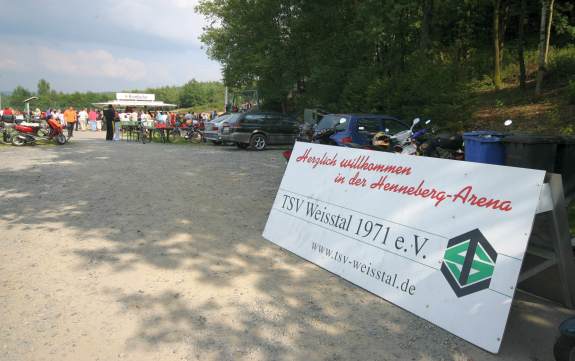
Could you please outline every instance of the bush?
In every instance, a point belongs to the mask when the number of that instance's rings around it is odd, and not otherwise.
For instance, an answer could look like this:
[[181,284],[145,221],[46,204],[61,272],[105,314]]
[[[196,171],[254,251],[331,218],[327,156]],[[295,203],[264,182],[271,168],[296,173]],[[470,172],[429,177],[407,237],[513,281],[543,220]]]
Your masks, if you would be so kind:
[[573,79],[575,72],[575,46],[570,46],[565,48],[553,50],[550,54],[550,59],[548,67],[548,77],[549,81],[560,83],[564,84],[566,80]]
[[571,80],[568,85],[567,88],[567,94],[569,103],[575,105],[575,80]]

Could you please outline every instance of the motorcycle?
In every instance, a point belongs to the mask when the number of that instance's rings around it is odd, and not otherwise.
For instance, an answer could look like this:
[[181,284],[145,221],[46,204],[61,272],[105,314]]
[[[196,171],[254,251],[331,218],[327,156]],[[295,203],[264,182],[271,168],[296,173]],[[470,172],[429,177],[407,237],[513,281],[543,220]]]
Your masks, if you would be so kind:
[[463,137],[459,134],[452,134],[442,133],[436,136],[435,136],[420,144],[419,149],[419,154],[424,156],[447,159],[460,160],[464,160],[464,148]]
[[[458,160],[465,160],[463,137],[459,134],[450,134],[443,133],[432,137],[420,145],[419,150],[421,155],[439,158]],[[504,127],[509,128],[514,122],[509,119],[504,122]]]
[[47,126],[45,129],[36,123],[24,123],[16,124],[14,127],[15,132],[11,138],[11,143],[15,146],[21,146],[27,144],[34,144],[38,141],[49,141],[54,140],[58,145],[62,145],[66,143],[67,139],[60,124],[55,119],[49,119],[47,122]]

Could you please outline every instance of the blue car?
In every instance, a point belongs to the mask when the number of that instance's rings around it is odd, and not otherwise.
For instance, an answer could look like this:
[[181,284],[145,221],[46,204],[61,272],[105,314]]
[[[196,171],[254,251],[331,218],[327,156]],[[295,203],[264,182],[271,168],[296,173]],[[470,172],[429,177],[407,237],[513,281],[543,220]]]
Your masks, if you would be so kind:
[[410,129],[410,126],[395,118],[387,115],[365,114],[329,114],[324,116],[315,128],[315,132],[318,133],[330,129],[335,129],[335,133],[330,136],[330,140],[336,145],[340,146],[345,144],[352,143],[360,145],[366,145],[371,144],[372,138],[377,132],[384,131],[393,134]]

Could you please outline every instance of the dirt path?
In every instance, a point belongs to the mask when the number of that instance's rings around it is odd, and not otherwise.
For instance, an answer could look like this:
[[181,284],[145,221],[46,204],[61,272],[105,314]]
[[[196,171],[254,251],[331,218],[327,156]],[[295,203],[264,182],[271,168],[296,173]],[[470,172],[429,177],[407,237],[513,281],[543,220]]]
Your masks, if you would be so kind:
[[231,147],[110,143],[80,132],[71,144],[60,147],[0,147],[0,360],[102,360],[494,360],[549,360],[558,322],[569,314],[563,310],[523,296],[514,305],[500,355],[491,355],[263,240],[261,234],[285,166],[279,149],[262,152],[241,151]]

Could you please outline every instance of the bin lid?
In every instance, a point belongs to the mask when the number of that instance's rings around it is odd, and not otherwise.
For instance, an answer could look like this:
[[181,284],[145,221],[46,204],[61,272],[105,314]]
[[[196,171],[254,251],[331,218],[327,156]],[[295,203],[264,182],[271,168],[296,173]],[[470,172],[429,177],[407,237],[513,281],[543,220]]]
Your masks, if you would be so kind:
[[561,140],[560,143],[563,144],[575,144],[575,136],[561,136]]
[[562,137],[558,136],[531,135],[524,134],[526,135],[515,135],[509,136],[504,138],[503,141],[507,143],[514,143],[535,144],[557,144],[562,142]]
[[465,132],[463,136],[464,140],[471,140],[481,142],[499,142],[507,135],[504,133],[493,131],[472,131],[470,132]]

